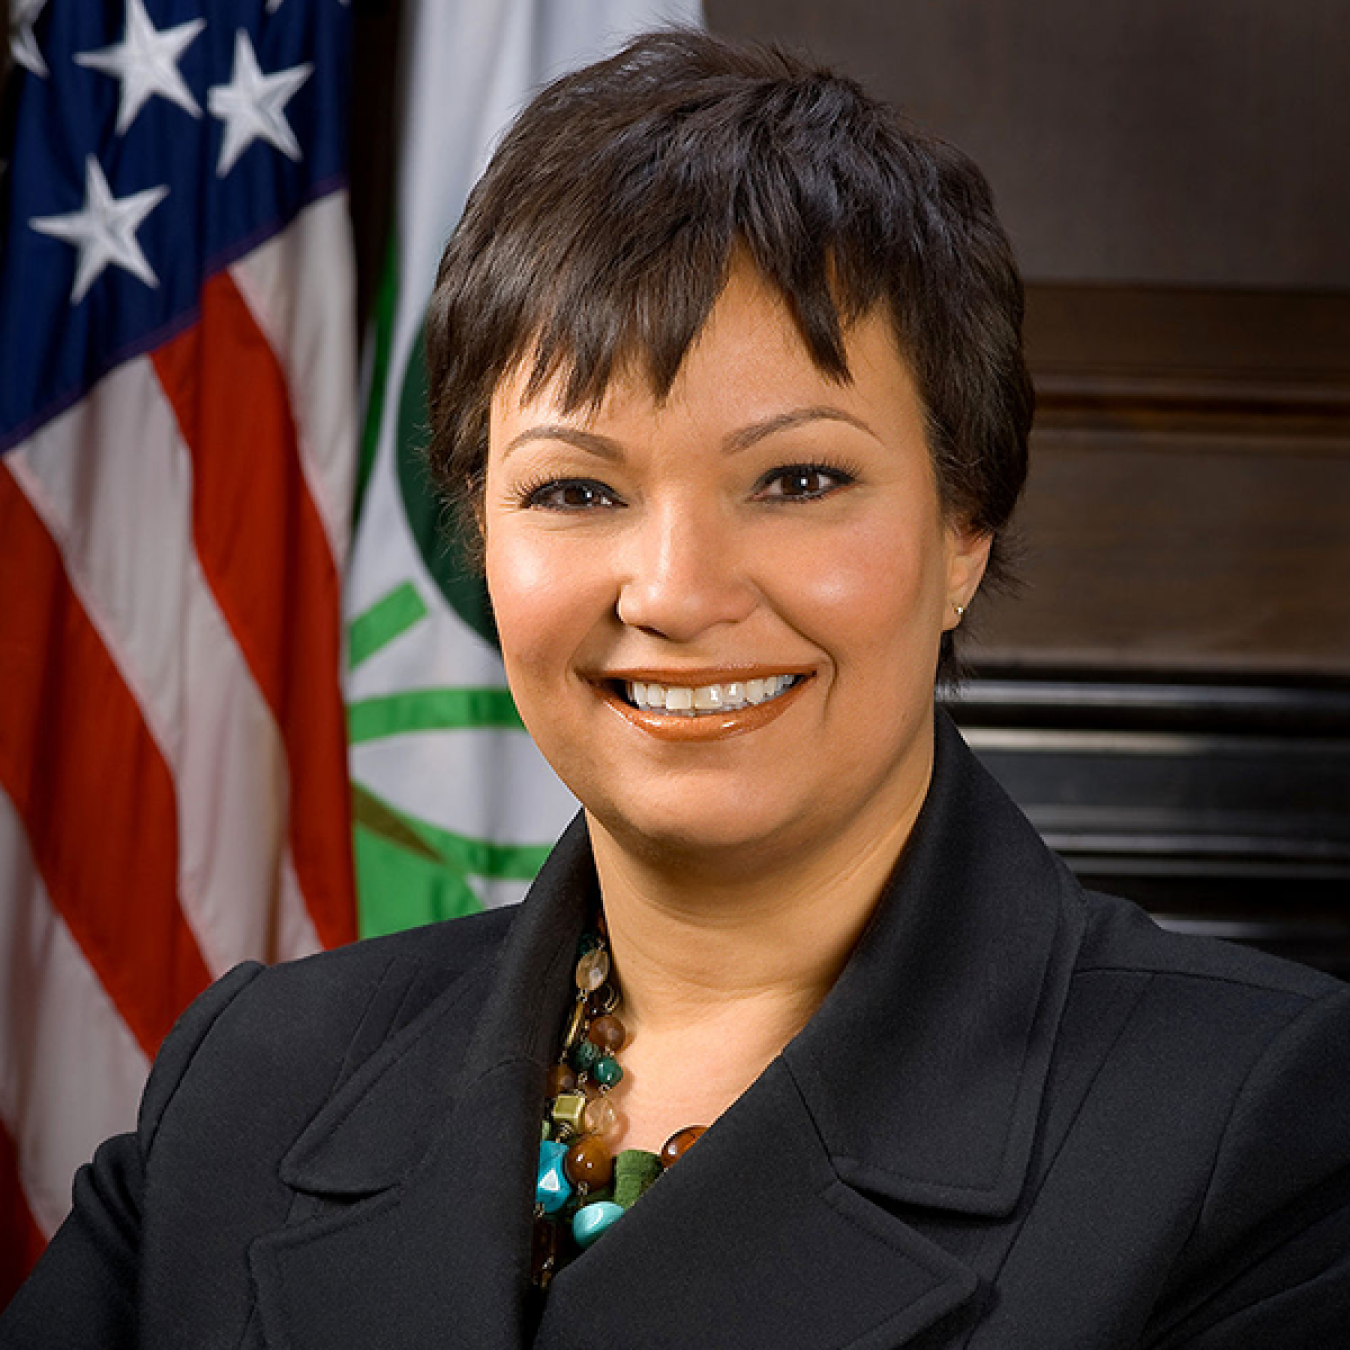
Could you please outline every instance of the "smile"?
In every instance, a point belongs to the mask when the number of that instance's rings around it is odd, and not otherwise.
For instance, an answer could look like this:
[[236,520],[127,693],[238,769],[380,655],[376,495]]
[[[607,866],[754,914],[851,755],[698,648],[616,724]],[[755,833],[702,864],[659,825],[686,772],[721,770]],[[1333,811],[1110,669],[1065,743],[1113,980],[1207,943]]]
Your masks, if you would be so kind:
[[617,676],[595,685],[603,701],[630,726],[660,741],[689,744],[719,741],[761,729],[781,717],[814,682],[810,673],[785,673],[693,684],[679,684]]
[[670,715],[689,717],[708,716],[767,703],[779,697],[801,680],[801,675],[783,674],[761,678],[703,685],[695,687],[638,681],[623,681],[621,687],[629,703],[639,709]]

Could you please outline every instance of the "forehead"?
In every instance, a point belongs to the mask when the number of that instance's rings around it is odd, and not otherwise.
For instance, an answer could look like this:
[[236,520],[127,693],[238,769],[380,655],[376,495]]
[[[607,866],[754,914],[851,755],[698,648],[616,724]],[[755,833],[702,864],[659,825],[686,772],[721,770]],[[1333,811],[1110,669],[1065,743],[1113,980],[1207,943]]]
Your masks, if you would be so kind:
[[728,429],[797,407],[827,406],[882,423],[923,421],[917,387],[886,315],[875,309],[844,330],[849,369],[847,378],[837,379],[817,364],[803,340],[798,326],[781,294],[754,269],[745,264],[732,269],[728,282],[687,354],[667,395],[659,394],[640,357],[629,361],[610,381],[598,403],[569,407],[564,394],[565,376],[559,374],[533,396],[528,391],[530,368],[527,360],[499,383],[492,398],[490,432],[494,447],[523,423],[541,418],[570,426],[591,427],[690,417]]

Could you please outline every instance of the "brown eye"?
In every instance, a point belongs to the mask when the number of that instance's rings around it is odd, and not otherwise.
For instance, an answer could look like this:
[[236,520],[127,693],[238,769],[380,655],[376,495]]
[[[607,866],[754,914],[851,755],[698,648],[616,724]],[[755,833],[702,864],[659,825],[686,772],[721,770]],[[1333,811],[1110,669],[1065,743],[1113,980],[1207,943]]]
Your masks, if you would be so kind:
[[582,512],[613,507],[621,504],[613,492],[601,482],[585,479],[553,480],[530,490],[524,496],[525,505],[531,508],[563,512]]
[[758,499],[800,502],[820,499],[855,481],[852,475],[844,471],[813,464],[799,464],[775,469],[761,479],[755,494]]

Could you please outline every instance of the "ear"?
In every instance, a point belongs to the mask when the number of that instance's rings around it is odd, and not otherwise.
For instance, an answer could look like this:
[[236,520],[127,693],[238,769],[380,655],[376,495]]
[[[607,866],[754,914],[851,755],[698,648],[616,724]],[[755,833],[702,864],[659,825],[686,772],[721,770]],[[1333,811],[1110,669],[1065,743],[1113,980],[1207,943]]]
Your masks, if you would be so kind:
[[947,604],[942,629],[947,632],[960,624],[964,611],[969,605],[980,585],[987,566],[993,541],[992,534],[980,532],[960,523],[953,523],[946,527],[945,551],[946,555]]

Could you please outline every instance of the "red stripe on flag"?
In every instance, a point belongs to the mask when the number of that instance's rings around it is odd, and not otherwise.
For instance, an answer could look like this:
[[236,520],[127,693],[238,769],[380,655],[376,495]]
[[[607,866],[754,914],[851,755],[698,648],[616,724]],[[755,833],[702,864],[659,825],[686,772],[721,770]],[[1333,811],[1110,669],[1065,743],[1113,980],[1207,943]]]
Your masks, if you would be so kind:
[[184,1006],[209,983],[208,972],[177,900],[178,845],[176,799],[171,775],[136,703],[69,583],[58,549],[7,466],[0,464],[0,533],[6,557],[0,571],[0,689],[0,778],[20,817],[49,896],[141,1046],[152,1056]]
[[345,720],[340,690],[339,581],[321,522],[304,480],[282,368],[230,277],[222,272],[203,286],[201,323],[155,351],[153,361],[191,453],[194,467],[194,535],[203,570],[252,672],[277,721],[287,753],[291,781],[289,837],[295,869],[321,941],[330,947],[356,938],[346,762]]
[[0,1233],[5,1239],[0,1245],[0,1309],[5,1306],[36,1262],[45,1245],[45,1240],[28,1207],[20,1181],[17,1152],[7,1131],[0,1125]]

